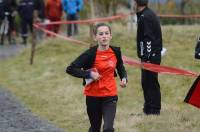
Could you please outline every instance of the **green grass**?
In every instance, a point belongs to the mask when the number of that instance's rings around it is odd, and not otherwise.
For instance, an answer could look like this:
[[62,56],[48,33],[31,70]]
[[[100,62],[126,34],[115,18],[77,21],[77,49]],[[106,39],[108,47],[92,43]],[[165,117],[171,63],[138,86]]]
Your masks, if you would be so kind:
[[[34,61],[34,65],[29,65],[30,49],[28,49],[15,57],[5,60],[0,61],[0,84],[11,91],[14,94],[33,112],[46,119],[69,132],[86,132],[89,126],[89,122],[87,117],[85,103],[85,98],[82,92],[82,80],[72,77],[65,73],[66,66],[82,52],[87,49],[87,47],[71,43],[61,39],[54,38],[45,40],[37,45],[37,49]],[[130,114],[138,114],[142,112],[143,102],[143,95],[140,84],[140,69],[126,65],[129,78],[129,83],[127,89],[121,89],[119,86],[119,98],[116,118],[115,123],[116,132],[198,132],[200,129],[200,118],[199,109],[187,104],[183,103],[184,98],[193,82],[196,78],[187,76],[159,74],[159,78],[161,87],[162,99],[162,110],[160,116],[130,116]],[[162,61],[162,65],[190,70],[198,73],[200,65],[199,61],[194,59],[194,49],[196,42],[197,35],[199,35],[199,25],[194,25],[192,26],[166,26],[162,27],[163,33],[164,47],[167,47],[167,52]],[[135,36],[135,32],[131,33],[128,33],[126,27],[118,23],[112,25],[113,31],[113,38],[112,43],[116,46],[120,46],[124,55],[137,59],[136,53]],[[87,42],[90,39],[87,37],[88,31],[83,27],[84,30],[81,29],[80,36],[76,38]]]

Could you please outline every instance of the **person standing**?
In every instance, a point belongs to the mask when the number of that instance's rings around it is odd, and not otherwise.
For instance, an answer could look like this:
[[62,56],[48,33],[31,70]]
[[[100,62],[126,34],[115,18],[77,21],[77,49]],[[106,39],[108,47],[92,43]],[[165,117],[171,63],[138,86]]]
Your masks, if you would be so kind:
[[21,21],[21,30],[22,44],[26,45],[27,44],[28,32],[28,26],[32,35],[33,31],[33,24],[34,14],[33,16],[34,12],[34,0],[20,0],[18,7],[19,17],[20,15]]
[[[148,6],[148,0],[135,0],[137,15],[137,44],[137,52],[138,56],[141,60],[141,64],[142,63],[146,62],[160,65],[161,61],[162,40],[162,35],[161,28],[159,20],[156,15]],[[141,81],[143,90],[144,98],[144,103],[143,112],[147,115],[158,115],[160,114],[161,106],[161,98],[160,85],[158,79],[158,73],[153,72],[143,69],[141,69]]]
[[[1,7],[0,11],[1,9],[0,14],[1,14],[0,18],[2,22],[4,18],[7,17],[9,24],[9,26],[8,31],[6,35],[8,36],[8,40],[9,44],[16,44],[15,40],[16,34],[15,21],[15,17],[17,13],[17,4],[16,0],[0,0],[0,9]],[[1,40],[1,44],[3,44],[3,41],[5,40]]]
[[116,111],[118,97],[117,94],[117,89],[115,77],[117,75],[115,71],[116,68],[121,80],[121,87],[126,87],[127,83],[127,74],[122,60],[121,51],[119,47],[110,46],[110,41],[112,38],[111,29],[108,25],[103,23],[96,24],[94,31],[94,35],[98,45],[90,48],[84,52],[69,65],[66,70],[67,73],[73,76],[84,79],[83,84],[85,85],[84,92],[86,99],[87,112],[90,122],[91,127],[89,128],[89,132],[100,132],[101,127],[102,119],[104,120],[103,132],[114,132],[114,128],[113,128]]
[[45,5],[44,0],[34,0],[34,8],[36,11],[36,21],[43,22],[45,18]]
[[[34,14],[34,23],[44,23],[45,21],[45,5],[44,0],[34,0],[34,11],[35,9]],[[36,40],[42,40],[44,35],[43,31],[39,30],[35,30],[35,34]],[[43,28],[45,28],[45,26],[43,25],[39,25]]]
[[2,22],[2,21],[4,17],[4,5],[3,0],[0,0],[0,26]]
[[[62,7],[61,0],[47,0],[47,2],[45,8],[45,15],[48,20],[50,20],[50,22],[60,21],[62,16]],[[56,33],[58,33],[60,25],[58,24],[54,25],[47,25],[47,29]],[[49,34],[46,35],[50,36]]]
[[[82,10],[83,6],[83,0],[62,0],[62,4],[64,12],[68,15],[66,17],[67,21],[75,21],[79,19],[79,12]],[[68,24],[67,27],[67,33],[68,37],[78,34],[78,25],[75,23],[71,24]]]

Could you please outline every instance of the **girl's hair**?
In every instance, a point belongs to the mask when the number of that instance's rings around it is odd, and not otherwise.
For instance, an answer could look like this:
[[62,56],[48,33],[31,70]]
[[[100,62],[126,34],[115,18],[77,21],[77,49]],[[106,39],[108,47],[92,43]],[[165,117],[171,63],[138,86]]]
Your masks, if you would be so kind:
[[102,26],[105,26],[109,28],[110,34],[111,32],[111,27],[107,24],[103,23],[99,23],[95,25],[93,29],[93,34],[96,35],[97,33],[98,28]]

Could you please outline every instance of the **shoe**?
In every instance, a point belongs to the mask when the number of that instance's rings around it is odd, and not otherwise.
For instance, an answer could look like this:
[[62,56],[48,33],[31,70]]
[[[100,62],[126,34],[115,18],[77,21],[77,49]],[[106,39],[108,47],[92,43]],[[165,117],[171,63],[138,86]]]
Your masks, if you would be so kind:
[[22,45],[26,45],[26,42],[22,41],[21,43]]
[[25,40],[23,40],[21,44],[26,45],[27,45],[27,41]]
[[22,44],[25,45],[27,44],[27,37],[22,37]]
[[146,115],[160,115],[160,110],[156,109],[157,110],[153,109],[143,109],[143,113]]
[[160,112],[155,112],[157,113],[143,113],[148,116],[148,115],[152,115],[159,116],[160,114]]

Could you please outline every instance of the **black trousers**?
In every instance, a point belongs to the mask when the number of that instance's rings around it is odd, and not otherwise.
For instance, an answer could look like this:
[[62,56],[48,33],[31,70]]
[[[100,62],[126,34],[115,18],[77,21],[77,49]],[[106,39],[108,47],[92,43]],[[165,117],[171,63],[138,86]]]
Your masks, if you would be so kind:
[[113,129],[115,115],[116,113],[117,102],[118,98],[117,96],[107,97],[95,97],[87,96],[86,98],[87,112],[90,122],[91,127],[89,128],[89,132],[100,132],[101,130],[102,118],[104,122],[103,128],[103,132],[114,132],[114,127]]
[[[68,24],[67,29],[67,34],[68,36],[72,36],[78,34],[78,26],[75,22],[74,24]],[[78,20],[78,14],[74,14],[70,15],[71,14],[67,15],[67,21],[73,21]]]
[[[144,105],[143,112],[148,115],[149,114],[160,114],[161,104],[161,96],[160,87],[158,79],[158,73],[153,72],[143,69],[141,71],[141,79],[142,86],[144,97]],[[151,63],[156,64],[160,64],[161,62],[161,55],[159,54],[157,55],[152,57],[151,59]]]
[[23,38],[27,38],[28,36],[28,29],[29,27],[31,34],[33,31],[33,18],[27,19],[23,19],[22,17],[21,24],[21,34]]

